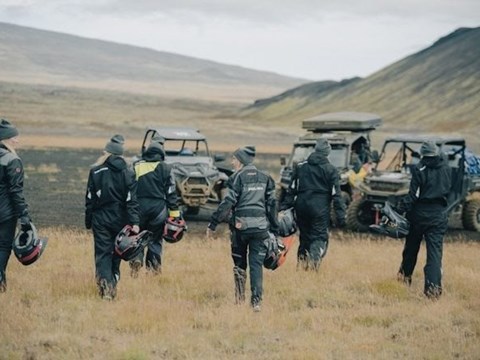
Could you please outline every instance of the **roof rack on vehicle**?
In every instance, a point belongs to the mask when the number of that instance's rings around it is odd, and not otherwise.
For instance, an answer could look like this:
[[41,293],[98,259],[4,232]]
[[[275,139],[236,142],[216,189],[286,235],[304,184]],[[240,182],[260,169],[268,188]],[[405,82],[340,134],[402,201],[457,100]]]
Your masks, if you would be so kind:
[[315,116],[307,119],[302,122],[302,128],[309,131],[316,132],[343,131],[349,131],[353,132],[358,131],[368,131],[373,130],[382,124],[382,120],[380,116],[372,113],[354,112],[335,112],[333,113],[327,113]]

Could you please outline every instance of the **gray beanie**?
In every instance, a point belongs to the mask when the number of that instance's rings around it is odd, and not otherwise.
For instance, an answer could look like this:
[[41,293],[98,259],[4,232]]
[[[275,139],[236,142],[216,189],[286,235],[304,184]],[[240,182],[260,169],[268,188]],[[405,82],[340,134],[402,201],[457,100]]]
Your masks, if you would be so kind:
[[165,138],[161,135],[157,133],[157,134],[154,135],[151,140],[152,144],[154,142],[158,143],[162,145],[164,145],[165,141]]
[[3,140],[12,138],[19,135],[18,131],[15,126],[14,126],[8,121],[4,119],[0,119],[0,140]]
[[256,154],[256,151],[255,146],[250,145],[242,148],[240,148],[234,151],[233,156],[239,160],[243,165],[247,165],[253,162],[253,160]]
[[438,149],[434,141],[427,141],[423,143],[422,144],[420,150],[420,154],[425,157],[433,157],[438,155]]
[[315,152],[317,152],[321,155],[325,156],[325,157],[329,155],[331,148],[331,147],[327,140],[322,138],[321,138],[317,140],[315,147]]
[[124,137],[122,135],[116,134],[110,140],[106,145],[105,147],[105,151],[115,155],[123,155],[124,150],[123,146],[125,141]]

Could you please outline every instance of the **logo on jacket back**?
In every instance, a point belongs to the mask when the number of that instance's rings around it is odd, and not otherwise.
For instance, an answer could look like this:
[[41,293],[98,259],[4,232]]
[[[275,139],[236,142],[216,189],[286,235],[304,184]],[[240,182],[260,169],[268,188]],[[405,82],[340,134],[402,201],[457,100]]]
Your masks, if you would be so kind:
[[250,186],[245,190],[250,191],[263,191],[264,189],[264,187],[260,186]]

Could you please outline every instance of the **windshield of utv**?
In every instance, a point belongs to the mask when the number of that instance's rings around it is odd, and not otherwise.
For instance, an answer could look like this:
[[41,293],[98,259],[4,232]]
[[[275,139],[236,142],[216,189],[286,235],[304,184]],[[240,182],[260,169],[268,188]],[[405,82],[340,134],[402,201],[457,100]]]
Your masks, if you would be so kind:
[[[330,162],[333,165],[338,168],[344,168],[347,166],[348,156],[348,147],[344,145],[332,144],[332,149],[328,158]],[[314,144],[299,144],[294,147],[290,160],[289,164],[292,168],[296,164],[303,161],[307,159],[310,154],[314,151]]]
[[[377,169],[395,172],[410,172],[413,167],[418,164],[421,158],[420,151],[421,143],[415,142],[392,142],[385,143],[381,160],[377,165]],[[460,166],[463,160],[462,155],[463,147],[457,143],[444,143],[441,149],[441,153],[447,158],[449,165],[455,168]]]
[[167,140],[164,145],[165,152],[167,157],[176,156],[182,156],[187,157],[194,156],[198,156],[200,157],[209,155],[207,145],[205,141],[181,140]]

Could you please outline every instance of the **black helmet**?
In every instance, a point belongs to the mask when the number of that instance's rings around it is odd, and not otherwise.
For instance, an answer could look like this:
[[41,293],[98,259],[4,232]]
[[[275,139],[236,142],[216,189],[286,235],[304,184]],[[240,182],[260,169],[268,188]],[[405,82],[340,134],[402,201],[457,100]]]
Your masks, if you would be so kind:
[[294,234],[297,230],[297,226],[295,221],[293,208],[289,208],[287,209],[279,212],[279,235],[283,237],[287,237]]
[[15,237],[13,245],[13,250],[16,257],[23,265],[29,265],[35,262],[42,254],[47,244],[48,240],[47,238],[39,238],[37,232],[36,228],[32,222],[28,226],[22,227]]
[[378,225],[370,225],[369,228],[373,231],[396,239],[404,237],[408,235],[410,225],[408,220],[393,210],[389,202],[386,202],[384,206],[381,211],[383,215],[381,220]]
[[169,243],[175,243],[179,241],[183,238],[184,232],[187,231],[187,226],[185,220],[178,218],[169,217],[165,223],[163,235],[163,239]]
[[115,242],[115,253],[122,259],[126,261],[130,261],[134,259],[137,255],[141,253],[148,244],[150,242],[152,233],[147,230],[145,230],[135,235],[132,231],[132,226],[127,225],[117,234]]

